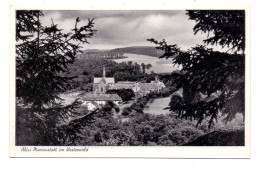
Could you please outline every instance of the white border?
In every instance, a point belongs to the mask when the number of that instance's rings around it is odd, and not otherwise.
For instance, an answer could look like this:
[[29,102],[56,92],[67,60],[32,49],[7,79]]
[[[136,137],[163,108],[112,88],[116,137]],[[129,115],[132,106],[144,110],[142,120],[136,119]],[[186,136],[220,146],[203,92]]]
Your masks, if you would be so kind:
[[[78,6],[74,6],[48,5],[41,6],[39,5],[27,5],[23,4],[19,5],[13,5],[10,7],[11,17],[11,27],[10,35],[11,39],[10,48],[11,52],[10,61],[10,156],[13,157],[135,157],[158,158],[250,158],[250,11],[248,6],[242,5],[208,5],[184,5],[182,4],[174,6],[169,6],[164,4],[158,5],[142,6],[121,4],[110,6],[105,3],[97,6],[89,5],[87,7],[83,5]],[[164,146],[142,147],[119,147],[101,146],[103,147],[92,146],[88,147],[88,152],[77,153],[69,152],[47,152],[43,153],[31,152],[21,152],[22,146],[15,146],[15,9],[30,9],[53,10],[67,10],[71,9],[76,10],[159,10],[172,10],[195,9],[242,9],[246,10],[246,87],[246,100],[245,139],[245,146],[237,147],[201,147],[203,146],[195,147],[176,147]],[[78,145],[77,148],[81,148]]]

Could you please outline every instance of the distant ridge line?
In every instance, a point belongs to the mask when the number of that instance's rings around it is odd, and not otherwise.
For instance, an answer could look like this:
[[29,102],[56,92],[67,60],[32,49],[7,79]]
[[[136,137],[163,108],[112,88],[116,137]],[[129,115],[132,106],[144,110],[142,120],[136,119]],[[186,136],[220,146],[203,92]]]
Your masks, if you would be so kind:
[[104,56],[105,55],[109,55],[117,53],[122,55],[126,53],[134,54],[145,55],[155,57],[159,57],[163,55],[163,51],[159,50],[152,46],[131,46],[127,47],[117,48],[109,50],[89,49],[85,50],[84,50],[82,54],[77,54],[78,58],[83,58],[88,56],[86,55],[90,55],[92,54],[97,55],[99,54]]

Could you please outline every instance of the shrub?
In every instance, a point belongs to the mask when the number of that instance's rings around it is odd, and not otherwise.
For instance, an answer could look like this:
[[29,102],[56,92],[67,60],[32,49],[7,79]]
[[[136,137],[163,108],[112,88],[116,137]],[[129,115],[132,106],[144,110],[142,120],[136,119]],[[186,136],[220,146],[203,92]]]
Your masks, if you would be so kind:
[[127,108],[124,108],[122,114],[124,116],[128,116],[130,113]]
[[112,109],[111,105],[107,104],[106,103],[103,107],[103,111],[108,112],[110,112]]
[[114,108],[117,113],[119,113],[120,110],[119,107],[116,107]]

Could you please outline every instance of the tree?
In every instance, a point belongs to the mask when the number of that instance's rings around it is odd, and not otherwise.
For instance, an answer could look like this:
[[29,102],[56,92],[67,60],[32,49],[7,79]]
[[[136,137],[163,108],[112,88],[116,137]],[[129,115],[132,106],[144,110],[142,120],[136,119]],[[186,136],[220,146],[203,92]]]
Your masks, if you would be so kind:
[[152,66],[150,63],[146,65],[145,66],[146,69],[150,69]]
[[[58,145],[64,143],[68,137],[73,140],[78,139],[76,131],[80,130],[81,126],[73,127],[74,123],[69,123],[69,125],[61,125],[68,120],[68,116],[74,116],[79,113],[74,110],[81,104],[76,99],[72,104],[64,106],[61,102],[60,93],[65,92],[70,85],[74,77],[68,77],[60,75],[68,70],[68,65],[75,61],[75,55],[80,52],[80,44],[89,43],[88,39],[92,37],[96,30],[93,30],[93,19],[89,19],[85,26],[79,27],[77,25],[81,20],[77,17],[74,28],[71,32],[63,33],[62,29],[59,29],[57,24],[52,21],[52,25],[43,27],[39,18],[44,16],[42,11],[17,10],[16,14],[16,86],[17,108],[17,130],[16,134],[17,138],[17,144],[38,145]],[[32,135],[33,139],[29,142],[24,141],[21,138]],[[85,123],[88,118],[81,118],[81,124]],[[78,119],[77,126],[79,121]]]
[[126,90],[122,90],[121,94],[120,92],[120,98],[121,96],[122,100],[126,102],[132,99],[134,99],[132,98],[136,96],[135,95],[132,89],[124,89]]
[[150,63],[146,65],[143,63],[141,63],[141,66],[143,74],[145,74],[145,70],[148,69],[150,69],[152,66]]
[[142,73],[145,74],[145,69],[146,67],[144,63],[141,63]]
[[[190,20],[195,20],[197,24],[194,26],[193,31],[194,29],[194,34],[196,34],[201,31],[204,33],[208,33],[208,38],[204,40],[204,43],[214,45],[220,44],[223,48],[224,47],[226,46],[232,50],[236,51],[240,51],[244,52],[245,48],[245,11],[241,10],[224,10],[226,11],[213,10],[207,11],[209,10],[201,10],[197,11],[197,10],[193,11],[189,10],[191,11],[187,11],[187,15],[188,15]],[[209,35],[212,34],[212,36]]]
[[126,102],[132,99],[134,99],[132,98],[136,95],[135,94],[132,89],[110,89],[112,90],[108,90],[107,93],[108,94],[117,94],[121,97],[124,102]]
[[128,109],[124,108],[122,112],[123,117],[124,116],[128,116],[130,113],[130,111]]
[[[233,119],[238,112],[244,114],[245,105],[244,101],[245,93],[245,37],[245,10],[234,11],[231,10],[221,11],[195,10],[197,11],[187,11],[187,14],[191,20],[195,20],[196,24],[193,29],[195,35],[199,32],[208,33],[208,38],[203,41],[207,45],[220,45],[224,48],[228,48],[227,52],[216,51],[203,45],[198,45],[187,51],[183,51],[176,45],[168,45],[165,40],[160,41],[160,42],[154,39],[147,39],[159,46],[156,48],[164,51],[163,57],[173,57],[173,63],[182,66],[181,75],[179,80],[181,85],[177,86],[183,88],[183,97],[173,96],[169,109],[178,113],[179,117],[193,119],[197,120],[197,125],[201,124],[203,120],[209,118],[209,128],[215,121],[220,113],[226,116],[226,121],[229,121]],[[201,95],[206,95],[204,100]]]

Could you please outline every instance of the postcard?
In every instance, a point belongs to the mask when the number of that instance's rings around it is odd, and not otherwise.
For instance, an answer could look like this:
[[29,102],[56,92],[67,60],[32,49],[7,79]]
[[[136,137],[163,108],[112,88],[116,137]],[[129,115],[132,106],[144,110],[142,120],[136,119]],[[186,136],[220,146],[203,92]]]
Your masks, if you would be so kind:
[[250,158],[250,40],[250,9],[246,6],[229,6],[219,5],[179,8],[169,6],[156,8],[142,7],[102,7],[89,8],[82,6],[55,6],[11,5],[10,10],[11,14],[10,18],[12,31],[11,40],[10,111],[10,157],[104,157],[181,158]]

